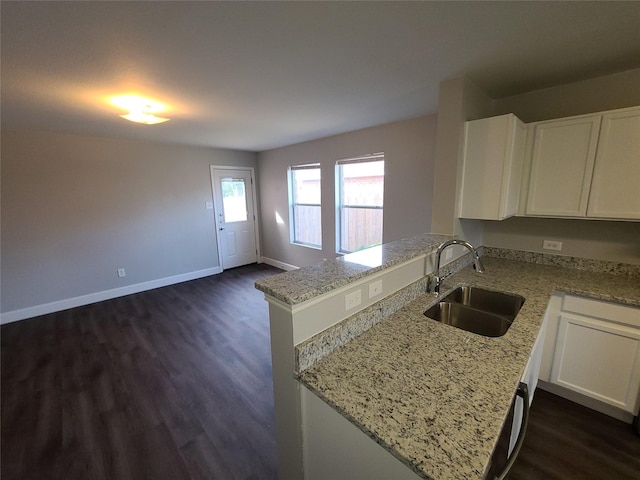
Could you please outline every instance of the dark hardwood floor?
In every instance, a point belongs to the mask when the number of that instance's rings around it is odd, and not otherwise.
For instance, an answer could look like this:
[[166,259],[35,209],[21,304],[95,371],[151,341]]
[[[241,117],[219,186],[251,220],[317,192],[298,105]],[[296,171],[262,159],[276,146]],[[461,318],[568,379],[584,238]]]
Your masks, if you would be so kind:
[[528,429],[522,449],[509,476],[509,480],[640,480],[640,437],[635,433],[630,425],[557,396],[548,392],[538,389],[535,394]]
[[205,278],[2,326],[1,333],[2,428],[1,437],[1,472],[3,480],[48,479],[116,480],[133,479],[277,479],[277,468],[267,302],[253,284],[255,280],[281,271],[266,265],[250,265]]
[[[205,278],[6,325],[1,330],[2,429],[1,434],[1,480],[62,479],[68,480],[215,479],[272,480],[277,478],[267,303],[253,285],[255,280],[280,271],[265,265],[250,265]],[[540,390],[536,394],[526,441],[509,480],[640,480],[640,438],[625,424]]]

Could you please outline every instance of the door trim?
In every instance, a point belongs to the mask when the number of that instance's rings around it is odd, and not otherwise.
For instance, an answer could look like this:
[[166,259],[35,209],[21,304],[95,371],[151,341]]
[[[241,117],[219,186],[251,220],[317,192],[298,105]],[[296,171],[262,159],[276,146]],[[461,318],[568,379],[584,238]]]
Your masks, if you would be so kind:
[[218,253],[218,267],[222,273],[223,269],[220,233],[216,223],[215,213],[220,205],[216,205],[216,193],[215,171],[224,170],[234,170],[249,171],[251,178],[252,200],[253,204],[254,220],[254,231],[256,247],[256,259],[257,263],[261,263],[261,252],[259,228],[258,217],[256,184],[255,175],[255,171],[254,167],[236,166],[210,165],[210,175],[212,190],[212,198],[214,207],[212,220],[214,224],[216,239],[216,245]]

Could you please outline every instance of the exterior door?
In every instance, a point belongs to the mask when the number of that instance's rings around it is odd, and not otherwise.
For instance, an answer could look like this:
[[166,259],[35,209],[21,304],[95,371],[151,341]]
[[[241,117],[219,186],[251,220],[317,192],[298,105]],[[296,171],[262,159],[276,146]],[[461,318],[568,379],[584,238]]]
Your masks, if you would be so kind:
[[221,267],[223,270],[257,262],[256,232],[254,210],[252,170],[248,169],[223,169],[211,167],[214,198],[214,211]]

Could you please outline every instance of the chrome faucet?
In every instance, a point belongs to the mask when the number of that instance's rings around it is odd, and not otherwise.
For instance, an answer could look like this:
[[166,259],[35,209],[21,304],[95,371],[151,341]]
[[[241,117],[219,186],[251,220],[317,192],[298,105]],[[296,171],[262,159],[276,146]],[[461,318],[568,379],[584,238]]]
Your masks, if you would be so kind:
[[475,270],[480,273],[484,273],[485,271],[480,259],[479,255],[475,248],[469,243],[463,240],[452,239],[444,242],[439,246],[436,252],[436,261],[434,273],[432,293],[438,295],[440,291],[440,286],[442,282],[450,273],[440,277],[440,263],[442,252],[448,247],[452,245],[461,245],[467,248],[472,254],[474,256],[473,261]]

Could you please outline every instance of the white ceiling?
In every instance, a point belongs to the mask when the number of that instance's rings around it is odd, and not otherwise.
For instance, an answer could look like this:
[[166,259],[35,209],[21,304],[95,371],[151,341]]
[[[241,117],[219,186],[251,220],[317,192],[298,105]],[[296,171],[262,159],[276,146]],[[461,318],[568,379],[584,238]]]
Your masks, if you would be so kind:
[[[315,2],[76,2],[1,2],[2,128],[31,129],[130,138],[258,151],[435,112],[440,80],[465,75],[494,98],[640,67],[640,1],[622,2]],[[110,96],[129,92],[138,92],[169,104],[171,122],[154,126],[134,125],[118,117],[119,112],[105,100]]]

